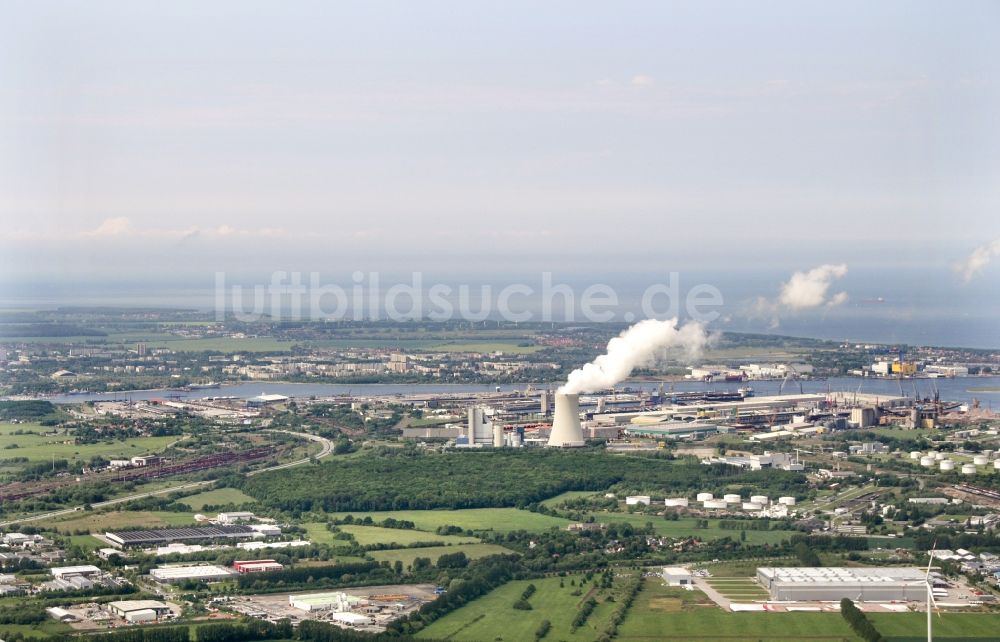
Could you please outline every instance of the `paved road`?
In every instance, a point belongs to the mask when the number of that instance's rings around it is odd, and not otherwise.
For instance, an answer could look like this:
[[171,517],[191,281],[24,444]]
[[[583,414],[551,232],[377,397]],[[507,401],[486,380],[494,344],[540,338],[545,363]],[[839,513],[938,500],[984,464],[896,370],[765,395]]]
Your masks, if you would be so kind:
[[[317,459],[326,457],[332,454],[334,445],[331,440],[317,435],[281,430],[274,430],[322,444],[322,450],[314,456],[266,468],[248,472],[247,476],[289,468],[310,462],[313,457]],[[91,504],[92,508],[97,509],[148,497],[172,493],[178,491],[191,489],[213,484],[215,480],[188,482],[176,486],[134,494]],[[0,527],[5,527],[10,525],[42,520],[69,514],[84,510],[84,505],[67,508],[31,516],[15,520],[0,522]]]

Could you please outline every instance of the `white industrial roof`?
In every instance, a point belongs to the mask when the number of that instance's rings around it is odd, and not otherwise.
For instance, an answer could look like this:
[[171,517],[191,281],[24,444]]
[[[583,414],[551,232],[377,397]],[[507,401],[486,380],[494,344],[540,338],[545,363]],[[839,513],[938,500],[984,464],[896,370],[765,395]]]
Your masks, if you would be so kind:
[[77,565],[79,566],[56,567],[51,568],[50,571],[52,575],[57,577],[62,575],[83,574],[92,574],[101,572],[98,567],[91,565]]
[[774,582],[790,584],[875,584],[924,583],[925,573],[920,569],[913,567],[792,567],[760,567],[758,573]]
[[164,602],[153,600],[125,600],[121,601],[110,602],[108,606],[124,612],[152,609],[163,609],[170,608]]
[[184,578],[212,577],[223,575],[232,574],[232,571],[223,567],[215,565],[198,565],[196,566],[172,566],[155,568],[150,571],[151,575],[158,578],[171,578],[169,579]]

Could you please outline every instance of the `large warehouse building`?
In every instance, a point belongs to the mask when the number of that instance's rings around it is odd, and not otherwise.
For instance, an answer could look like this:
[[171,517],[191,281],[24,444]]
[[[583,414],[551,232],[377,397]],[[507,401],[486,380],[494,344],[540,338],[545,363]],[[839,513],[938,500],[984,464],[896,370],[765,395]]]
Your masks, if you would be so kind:
[[759,583],[770,592],[771,599],[777,601],[838,601],[844,598],[864,602],[917,601],[926,600],[926,588],[924,570],[912,567],[875,567],[871,568],[821,567],[761,567],[756,570]]
[[173,528],[153,530],[140,530],[105,532],[105,538],[119,548],[134,546],[145,546],[160,545],[172,542],[193,541],[204,541],[242,539],[250,539],[258,536],[257,531],[249,526],[239,525],[220,525],[222,526]]

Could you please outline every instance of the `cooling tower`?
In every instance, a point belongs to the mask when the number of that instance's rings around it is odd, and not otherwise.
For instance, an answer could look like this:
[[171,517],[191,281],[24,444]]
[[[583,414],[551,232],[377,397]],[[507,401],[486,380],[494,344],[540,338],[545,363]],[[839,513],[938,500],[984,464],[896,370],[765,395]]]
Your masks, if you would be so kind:
[[570,394],[556,393],[553,425],[548,443],[549,447],[579,447],[584,446],[583,432],[579,416],[579,394]]

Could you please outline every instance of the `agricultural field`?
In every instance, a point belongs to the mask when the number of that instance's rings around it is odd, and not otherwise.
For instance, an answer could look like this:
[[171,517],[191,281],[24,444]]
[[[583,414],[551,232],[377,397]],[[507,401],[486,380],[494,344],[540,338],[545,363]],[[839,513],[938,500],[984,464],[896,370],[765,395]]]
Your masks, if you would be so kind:
[[73,461],[81,460],[86,461],[95,456],[109,458],[124,458],[161,451],[170,444],[178,440],[180,436],[144,437],[105,441],[89,444],[75,444],[73,435],[55,434],[52,428],[33,423],[0,424],[0,460],[18,457],[27,458],[30,462],[50,461],[53,457]]
[[547,530],[554,527],[563,528],[570,524],[570,520],[539,514],[513,508],[485,508],[481,509],[437,510],[416,510],[334,513],[339,519],[351,514],[356,518],[370,517],[377,522],[390,517],[400,520],[412,521],[417,529],[432,532],[442,525],[456,526],[464,529],[506,532],[518,530],[535,531]]
[[499,545],[480,543],[443,546],[396,549],[373,551],[368,553],[373,559],[380,562],[386,561],[391,564],[399,560],[406,566],[412,564],[413,560],[419,557],[429,558],[434,564],[441,555],[463,552],[470,560],[491,555],[510,554],[514,552]]
[[[553,577],[530,580],[512,581],[434,622],[418,634],[417,638],[432,639],[446,639],[455,641],[502,640],[513,641],[532,640],[536,631],[543,620],[549,620],[552,628],[546,639],[593,641],[607,623],[612,611],[612,604],[598,599],[599,603],[584,625],[575,631],[571,631],[571,624],[580,606],[590,594],[590,585],[583,585],[583,575],[570,575],[563,578]],[[512,607],[529,584],[535,584],[537,591],[528,599],[533,610],[517,610]],[[573,595],[582,586],[582,594]],[[649,639],[663,639],[658,636]]]
[[252,504],[256,502],[253,498],[246,495],[237,489],[233,488],[218,488],[182,498],[179,502],[188,506],[193,510],[198,511],[202,510],[207,506],[215,506],[231,504],[238,506],[245,504]]
[[157,511],[110,511],[108,512],[93,512],[75,513],[68,517],[62,516],[33,522],[39,526],[65,534],[83,531],[95,533],[103,533],[110,530],[130,528],[159,528],[194,525],[193,513]]

